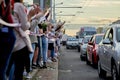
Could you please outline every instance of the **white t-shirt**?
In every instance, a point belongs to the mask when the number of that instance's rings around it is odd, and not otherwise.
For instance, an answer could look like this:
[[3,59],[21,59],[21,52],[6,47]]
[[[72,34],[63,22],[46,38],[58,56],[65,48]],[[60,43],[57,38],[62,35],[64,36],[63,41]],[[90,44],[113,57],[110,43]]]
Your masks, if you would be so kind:
[[56,35],[52,32],[49,32],[48,34],[49,40],[48,38],[48,43],[55,43],[55,39],[56,38],[52,37]]

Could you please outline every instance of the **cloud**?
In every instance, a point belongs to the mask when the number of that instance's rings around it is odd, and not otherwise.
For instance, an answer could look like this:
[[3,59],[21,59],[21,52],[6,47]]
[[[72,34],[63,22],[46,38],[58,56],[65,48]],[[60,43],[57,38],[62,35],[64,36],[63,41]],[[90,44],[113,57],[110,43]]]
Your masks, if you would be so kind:
[[[107,24],[111,22],[116,20],[120,13],[119,9],[120,7],[120,0],[77,0],[73,1],[75,0],[69,0],[71,1],[64,0],[63,4],[65,4],[60,6],[81,6],[84,8],[78,9],[62,9],[63,13],[64,15],[64,13],[67,14],[76,14],[76,16],[72,17],[65,16],[61,17],[61,19],[66,20],[68,22],[75,24],[90,24],[88,23],[93,24],[100,24],[104,23],[104,24],[106,23]],[[77,12],[81,12],[82,11],[85,13],[79,13]],[[61,10],[59,9],[56,10],[57,13],[57,10]]]
[[102,17],[92,16],[88,18],[76,17],[69,19],[71,18],[64,18],[64,19],[69,25],[69,23],[72,24],[70,23],[75,24],[89,24],[87,23],[92,24],[108,24],[116,20],[116,18],[108,18]]
[[115,0],[111,1],[109,1],[105,0],[107,1],[103,0],[105,1],[97,0],[89,0],[85,1],[82,1],[82,4],[80,0],[78,3],[72,3],[68,5],[75,6],[83,6],[92,7],[96,7],[107,6],[116,5],[120,5],[120,1],[113,1]]

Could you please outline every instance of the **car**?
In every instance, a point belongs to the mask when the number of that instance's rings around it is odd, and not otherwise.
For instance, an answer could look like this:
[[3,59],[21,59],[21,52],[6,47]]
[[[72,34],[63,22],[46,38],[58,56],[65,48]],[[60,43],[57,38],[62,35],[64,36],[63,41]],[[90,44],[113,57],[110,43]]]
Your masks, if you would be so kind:
[[110,73],[112,76],[112,80],[120,80],[120,23],[119,25],[115,24],[117,25],[113,25],[109,26],[109,27],[104,36],[98,47],[98,74],[100,78],[105,78],[107,73]]
[[66,45],[66,49],[73,48],[77,48],[78,43],[78,39],[76,38],[71,37],[67,39]]
[[93,66],[93,67],[97,68],[98,59],[97,58],[97,53],[98,45],[102,39],[104,35],[105,34],[96,34],[94,35],[93,35],[88,43],[87,48],[86,61],[87,64],[92,64]]
[[85,27],[80,27],[79,35],[80,39],[82,37],[83,38],[85,36],[89,35],[93,35],[97,33],[97,29],[95,27],[89,26],[83,26]]
[[86,56],[86,50],[88,42],[92,36],[85,36],[82,41],[81,43],[80,52],[80,58],[81,60],[85,60]]
[[[80,27],[80,29],[77,36],[78,36],[80,41],[85,37],[83,36],[93,35],[97,33],[97,31],[95,27],[89,26],[83,26],[85,27]],[[80,52],[81,42],[78,46],[78,52]]]

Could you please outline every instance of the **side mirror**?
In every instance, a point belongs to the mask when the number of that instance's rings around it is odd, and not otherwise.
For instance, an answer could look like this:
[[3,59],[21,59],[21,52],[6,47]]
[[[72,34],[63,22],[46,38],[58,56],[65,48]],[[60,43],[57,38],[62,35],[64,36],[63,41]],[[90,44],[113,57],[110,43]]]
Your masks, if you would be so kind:
[[76,36],[77,39],[80,37]]
[[93,43],[92,42],[88,42],[89,45],[93,45]]
[[111,42],[108,38],[103,40],[103,44],[113,44],[112,40]]

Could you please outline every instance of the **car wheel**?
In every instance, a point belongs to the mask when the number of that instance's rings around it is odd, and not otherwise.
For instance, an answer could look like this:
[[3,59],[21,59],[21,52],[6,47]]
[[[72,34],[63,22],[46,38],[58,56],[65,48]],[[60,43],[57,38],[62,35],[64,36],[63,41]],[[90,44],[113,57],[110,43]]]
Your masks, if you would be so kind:
[[84,61],[85,59],[81,54],[80,57],[81,61]]
[[89,65],[90,65],[90,61],[88,61],[88,57],[86,52],[86,64]]
[[69,49],[69,47],[66,47],[66,49]]
[[118,80],[118,75],[116,66],[115,63],[112,67],[112,80]]
[[98,74],[100,78],[105,78],[106,76],[106,71],[101,68],[101,65],[99,60],[98,63]]

